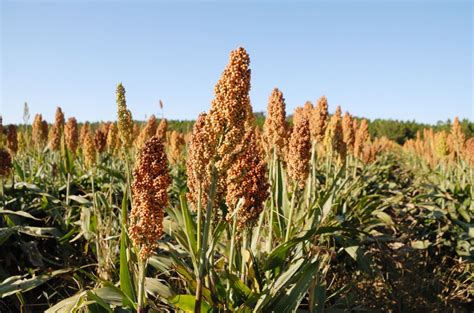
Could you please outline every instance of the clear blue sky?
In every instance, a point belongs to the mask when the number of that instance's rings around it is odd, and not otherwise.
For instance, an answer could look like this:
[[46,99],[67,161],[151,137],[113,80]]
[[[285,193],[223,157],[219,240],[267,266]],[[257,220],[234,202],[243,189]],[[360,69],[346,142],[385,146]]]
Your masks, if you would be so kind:
[[228,60],[229,51],[241,45],[246,48],[251,57],[252,79],[251,100],[255,111],[266,111],[268,96],[275,86],[284,92],[289,113],[307,100],[314,101],[322,95],[327,95],[331,112],[338,104],[355,115],[377,118],[413,119],[424,122],[434,122],[457,116],[474,120],[473,87],[473,6],[471,1],[373,1],[299,2],[292,4],[288,2],[221,2],[83,1],[1,1],[1,112],[5,123],[22,122],[23,103],[27,100],[32,116],[40,111],[48,121],[52,121],[56,107],[61,105],[67,117],[74,116],[80,120],[112,120],[116,119],[115,84],[122,81],[127,91],[128,104],[135,119],[144,119],[145,115],[159,114],[158,101],[163,98],[165,117],[172,119],[194,119],[200,112],[208,110],[213,94],[213,88]]

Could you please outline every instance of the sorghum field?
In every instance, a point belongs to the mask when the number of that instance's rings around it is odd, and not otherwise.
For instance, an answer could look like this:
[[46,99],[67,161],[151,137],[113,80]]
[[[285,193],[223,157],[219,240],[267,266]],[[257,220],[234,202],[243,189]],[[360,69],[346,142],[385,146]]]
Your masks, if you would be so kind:
[[146,124],[134,120],[127,106],[125,87],[119,83],[116,89],[117,115],[112,122],[80,124],[57,107],[55,122],[47,123],[38,112],[30,126],[27,104],[24,113],[25,124],[3,126],[0,130],[0,173],[1,181],[0,238],[0,312],[383,312],[472,312],[474,293],[474,138],[468,139],[456,117],[448,131],[426,128],[402,145],[385,137],[370,137],[367,120],[353,117],[339,107],[329,109],[326,96],[286,113],[284,94],[276,87],[270,94],[264,123],[257,123],[249,98],[251,83],[250,59],[245,49],[239,48],[231,52],[229,61],[214,89],[214,98],[208,111],[198,116],[191,127],[172,128],[171,121],[151,115]]

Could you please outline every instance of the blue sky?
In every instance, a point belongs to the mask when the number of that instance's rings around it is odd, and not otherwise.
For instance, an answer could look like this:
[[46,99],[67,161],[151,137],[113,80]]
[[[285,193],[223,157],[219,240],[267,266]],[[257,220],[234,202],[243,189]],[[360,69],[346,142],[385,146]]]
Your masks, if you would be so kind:
[[474,120],[473,87],[473,6],[471,1],[387,1],[279,2],[226,2],[78,1],[1,1],[1,112],[5,123],[22,122],[23,103],[27,100],[32,116],[40,111],[48,121],[52,121],[56,107],[61,106],[67,117],[74,116],[80,120],[114,120],[116,116],[115,85],[122,81],[127,91],[128,105],[136,119],[144,119],[145,115],[159,114],[158,101],[163,99],[165,117],[172,119],[194,119],[200,112],[208,110],[213,94],[213,88],[228,60],[229,51],[243,45],[251,56],[252,80],[251,100],[255,111],[266,111],[268,97],[273,87],[279,87],[285,95],[288,113],[307,100],[315,101],[322,95],[327,95],[331,112],[338,105],[356,115],[371,118],[413,119],[423,122],[434,122],[457,116]]

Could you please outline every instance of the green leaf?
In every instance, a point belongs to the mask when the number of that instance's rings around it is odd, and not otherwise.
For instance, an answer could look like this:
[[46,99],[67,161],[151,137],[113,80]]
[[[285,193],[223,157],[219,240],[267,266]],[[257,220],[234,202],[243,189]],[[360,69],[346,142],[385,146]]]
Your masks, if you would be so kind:
[[175,296],[175,292],[173,290],[156,278],[152,278],[146,277],[145,280],[145,288],[147,292],[155,297],[159,296],[166,299],[170,298],[174,296]]
[[50,237],[59,238],[63,235],[62,234],[57,228],[51,227],[43,227],[23,226],[19,226],[18,228],[18,232],[24,233],[30,235],[30,236],[52,238]]
[[431,242],[429,240],[425,240],[421,241],[422,240],[418,240],[416,241],[412,241],[411,244],[412,248],[421,250],[426,249],[430,246],[431,246]]
[[85,198],[86,197],[74,195],[70,195],[69,198],[69,199],[79,203],[79,204],[86,205],[92,205],[92,202]]
[[87,296],[89,300],[93,300],[94,301],[104,309],[108,312],[113,312],[113,311],[109,305],[99,296],[93,292],[91,291],[87,291]]
[[20,276],[13,276],[6,279],[0,283],[0,299],[14,294],[18,292],[25,292],[35,288],[41,285],[46,282],[50,279],[54,277],[71,271],[71,269],[62,269],[47,273],[46,273],[28,278],[25,277],[28,275]]
[[67,313],[74,312],[81,307],[84,301],[84,297],[86,296],[86,291],[82,291],[84,292],[79,293],[68,298],[64,299],[45,311],[45,313]]
[[[169,299],[170,303],[174,305],[177,308],[184,311],[185,312],[189,313],[193,313],[195,310],[195,296],[193,295],[177,295],[175,296],[174,296]],[[202,301],[201,304],[201,312],[211,312],[212,310],[211,306],[204,301]]]
[[381,220],[387,225],[389,226],[393,226],[394,224],[394,223],[391,217],[386,213],[382,211],[374,211],[372,214],[379,218]]
[[10,236],[16,233],[17,233],[19,226],[14,226],[16,227],[12,227],[0,228],[0,245],[1,245],[8,240]]
[[39,219],[35,217],[29,213],[24,211],[16,211],[0,209],[0,214],[6,214],[15,215],[31,219],[38,221],[42,219]]
[[197,254],[196,233],[195,228],[196,230],[196,225],[193,220],[190,214],[184,194],[180,194],[179,198],[180,200],[181,211],[184,219],[186,234],[187,239],[190,246],[189,248],[192,255],[191,255],[193,259],[193,262],[196,262]]
[[293,312],[299,305],[306,294],[309,288],[311,283],[315,278],[319,267],[317,262],[305,265],[301,268],[299,278],[297,282],[292,286],[289,292],[287,291],[278,302],[273,306],[280,312]]
[[[128,298],[123,298],[123,305],[133,308],[135,308],[136,298],[136,294],[132,283],[132,279],[131,274],[129,268],[129,264],[127,256],[128,245],[129,241],[126,229],[127,222],[126,218],[128,209],[128,197],[126,189],[123,195],[121,208],[122,212],[121,217],[122,221],[120,247],[120,288]],[[129,300],[130,298],[133,302]]]

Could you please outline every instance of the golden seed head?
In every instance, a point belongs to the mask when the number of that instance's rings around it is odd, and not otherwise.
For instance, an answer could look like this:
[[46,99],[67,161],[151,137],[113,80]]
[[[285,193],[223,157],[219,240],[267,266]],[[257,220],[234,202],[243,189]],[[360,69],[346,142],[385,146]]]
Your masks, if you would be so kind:
[[79,135],[77,122],[75,118],[71,116],[71,119],[70,117],[65,125],[64,131],[65,137],[65,142],[68,149],[72,154],[74,156],[76,152],[79,142]]
[[26,140],[23,132],[20,131],[18,134],[18,146],[20,151],[25,151],[27,146]]
[[89,122],[85,122],[82,126],[80,131],[80,135],[79,140],[81,145],[84,145],[85,139],[88,135],[90,131],[90,129]]
[[206,126],[210,141],[210,147],[214,150],[213,155],[220,176],[222,176],[240,152],[240,144],[244,136],[245,130],[244,126],[248,116],[250,104],[249,96],[250,86],[250,77],[251,73],[249,68],[250,60],[249,56],[244,48],[239,48],[231,52],[229,63],[225,69],[220,79],[214,89],[215,96],[212,102],[210,111],[206,120]]
[[195,123],[193,129],[186,162],[186,167],[188,179],[187,183],[189,191],[187,195],[188,200],[192,205],[194,209],[197,209],[198,205],[200,190],[201,188],[201,208],[205,207],[207,203],[207,198],[206,193],[210,185],[210,149],[208,135],[205,128],[206,119],[207,115],[205,113],[201,113]]
[[32,127],[32,139],[33,143],[37,150],[38,149],[43,149],[46,144],[48,136],[48,126],[45,120],[44,122],[41,114],[36,114],[34,120]]
[[331,155],[337,158],[338,163],[343,163],[345,160],[347,150],[344,140],[341,118],[341,110],[339,105],[336,110],[335,114],[333,114],[327,127],[325,133],[324,142],[324,146],[326,155]]
[[107,139],[106,143],[108,151],[110,154],[114,154],[114,153],[117,149],[119,137],[118,139],[118,132],[115,123],[111,123],[109,126],[107,134]]
[[163,118],[164,119],[161,119],[159,124],[157,128],[156,129],[156,137],[159,139],[163,142],[165,142],[166,138],[167,128],[168,124],[167,120]]
[[435,134],[435,151],[438,158],[442,159],[448,156],[450,152],[448,144],[448,137],[447,133],[443,130]]
[[64,126],[65,122],[65,118],[61,108],[59,107],[58,106],[55,115],[55,121],[54,125],[58,127],[61,133],[62,133]]
[[96,163],[97,157],[95,145],[94,141],[90,133],[88,133],[85,137],[83,145],[85,146],[83,148],[84,162],[87,168],[89,168],[93,167]]
[[161,237],[163,228],[164,210],[168,202],[168,198],[167,189],[171,182],[171,178],[168,172],[167,160],[162,141],[156,137],[153,137],[147,141],[139,152],[134,171],[132,189],[133,205],[130,216],[130,222],[129,231],[130,237],[134,244],[139,250],[139,255],[142,260],[146,260],[157,247],[157,241]]
[[474,167],[474,138],[471,138],[467,140],[465,144],[465,149],[464,154],[466,161],[467,161],[471,164],[470,165]]
[[133,129],[134,125],[131,112],[127,108],[125,94],[125,90],[122,83],[118,83],[116,90],[116,100],[118,108],[118,128],[120,136],[123,146],[127,149],[131,147],[133,143]]
[[54,124],[53,125],[49,134],[49,144],[52,150],[54,151],[58,151],[60,147],[61,141],[61,130],[58,125]]
[[267,116],[264,125],[264,138],[268,151],[274,148],[280,159],[284,159],[285,153],[288,143],[289,126],[286,120],[286,109],[285,100],[281,91],[277,88],[275,88],[270,96],[267,109]]
[[328,122],[329,115],[328,112],[328,106],[327,97],[323,96],[317,100],[317,104],[312,114],[311,121],[311,136],[313,140],[319,143],[323,142],[326,129]]
[[239,230],[251,225],[256,221],[263,210],[264,203],[269,194],[268,190],[269,186],[267,176],[267,170],[263,155],[263,151],[257,145],[255,130],[253,128],[249,128],[246,135],[245,140],[248,144],[243,152],[231,166],[228,171],[226,180],[227,190],[226,202],[229,210],[226,220],[231,221],[238,202],[241,198],[243,201],[237,213],[237,226]]
[[358,128],[355,136],[354,147],[354,155],[357,157],[362,157],[363,150],[365,145],[370,139],[367,120],[363,119],[360,124],[359,128]]
[[346,111],[345,113],[342,121],[343,139],[348,151],[352,153],[353,153],[355,138],[355,134],[353,126],[354,122],[352,116]]
[[366,163],[371,163],[375,161],[378,153],[379,153],[379,151],[378,146],[374,143],[376,142],[372,143],[369,142],[364,145],[362,153],[362,160]]
[[454,147],[454,151],[456,155],[460,155],[464,149],[465,141],[465,136],[462,130],[458,117],[455,117],[452,127],[451,131],[452,139]]
[[157,128],[157,120],[155,116],[156,115],[151,115],[147,122],[145,126],[141,131],[138,137],[137,142],[137,147],[140,148],[147,141],[156,134]]
[[184,135],[181,133],[176,131],[172,131],[170,135],[169,142],[169,153],[170,163],[174,165],[181,161],[183,148],[185,146],[185,142]]
[[308,119],[304,115],[300,118],[296,119],[290,139],[289,144],[288,158],[287,162],[288,166],[288,174],[292,181],[298,184],[302,188],[303,188],[309,173],[309,163],[311,152],[311,142],[309,124]]
[[3,148],[0,148],[0,177],[6,177],[9,175],[12,168],[12,159],[10,154],[7,149]]
[[8,126],[7,143],[7,147],[12,155],[16,154],[16,153],[18,150],[18,145],[17,130],[15,125],[12,124]]

